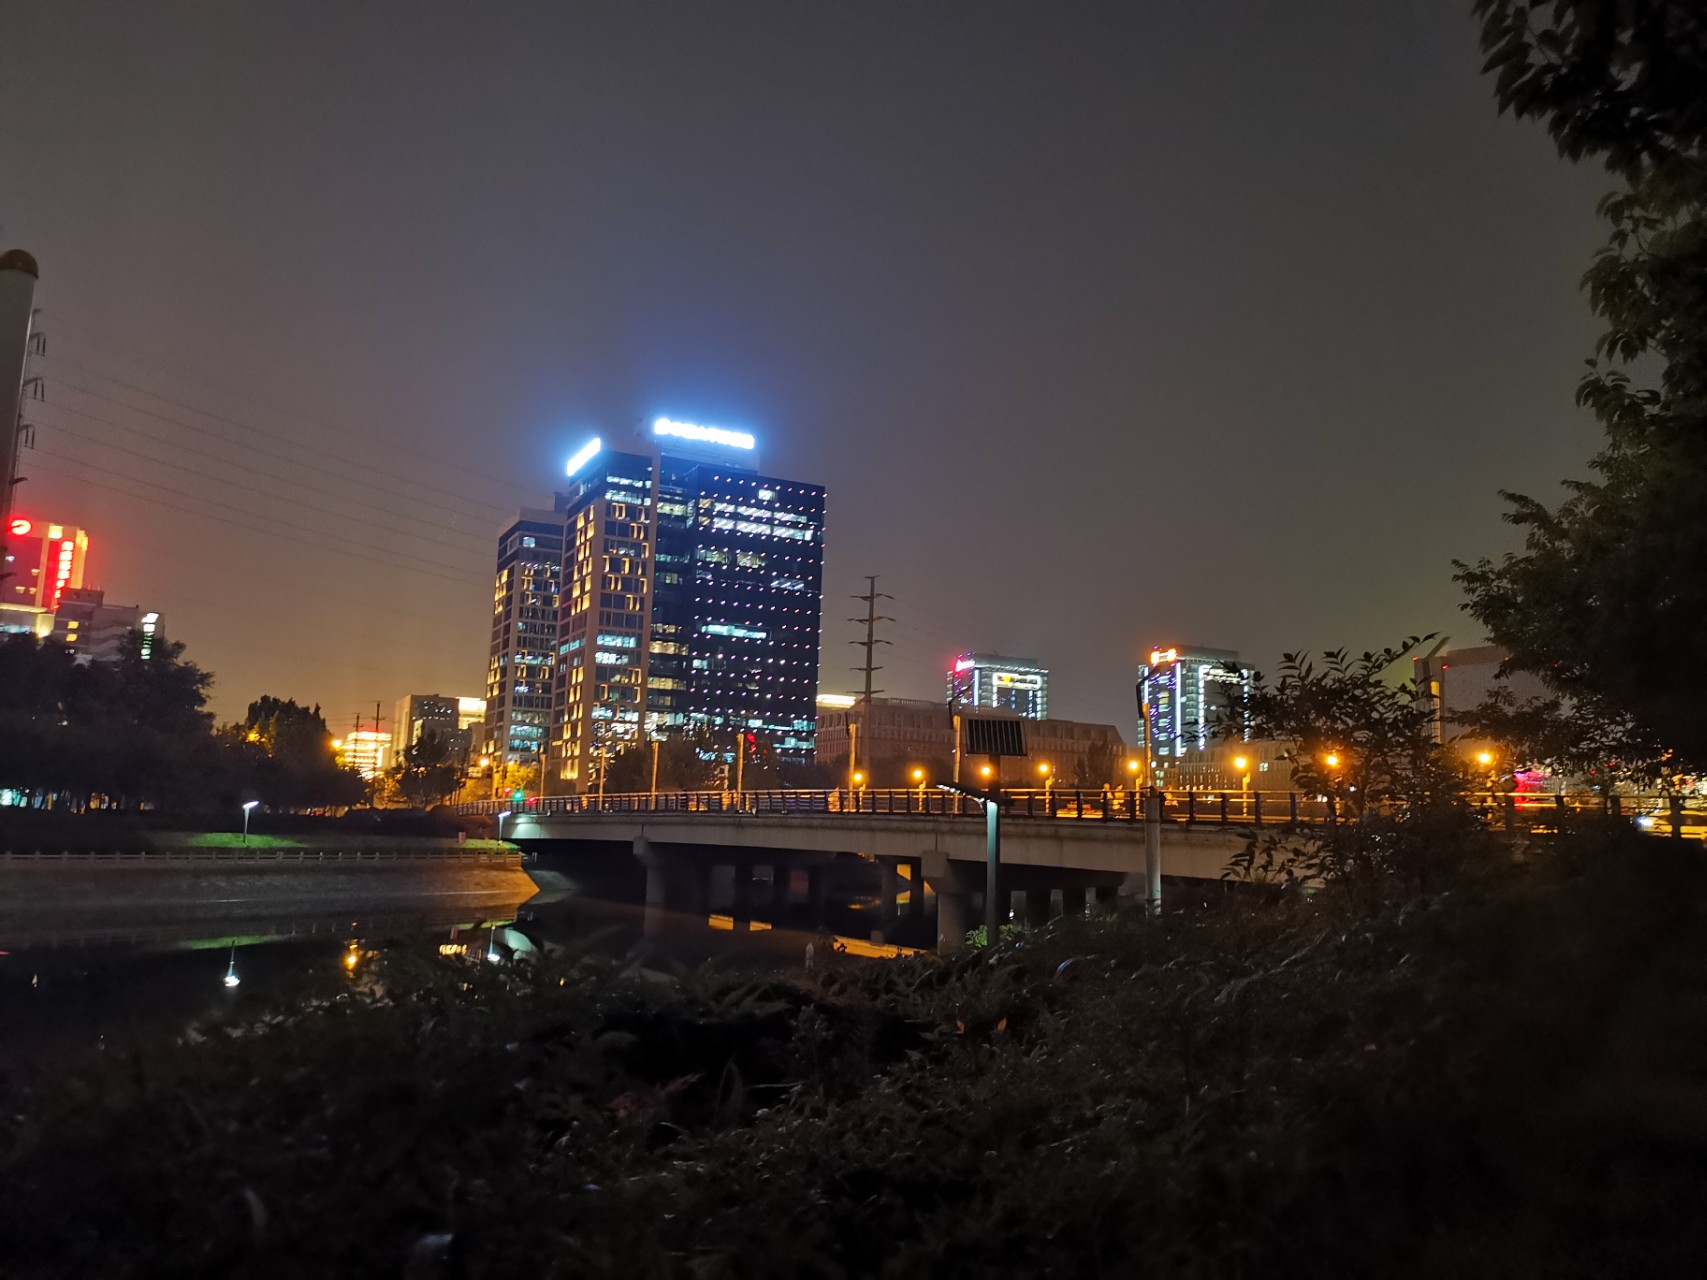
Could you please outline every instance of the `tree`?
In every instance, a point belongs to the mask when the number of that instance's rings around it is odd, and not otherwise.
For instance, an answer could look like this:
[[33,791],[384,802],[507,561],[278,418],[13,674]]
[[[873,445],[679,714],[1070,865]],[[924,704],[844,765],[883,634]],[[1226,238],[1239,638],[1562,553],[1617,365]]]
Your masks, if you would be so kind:
[[461,786],[462,766],[455,757],[450,741],[442,734],[430,730],[425,732],[405,749],[402,756],[388,771],[387,780],[399,798],[412,807],[427,808],[442,803]]
[[1471,613],[1510,654],[1512,666],[1538,674],[1570,708],[1604,726],[1627,725],[1613,736],[1673,753],[1667,769],[1707,771],[1707,724],[1695,710],[1707,700],[1707,440],[1707,92],[1707,10],[1695,0],[1479,0],[1483,42],[1502,110],[1545,121],[1562,154],[1571,160],[1598,157],[1623,185],[1600,205],[1612,230],[1583,280],[1591,307],[1605,326],[1576,395],[1604,427],[1605,447],[1591,462],[1594,479],[1567,481],[1568,498],[1556,508],[1512,492],[1507,520],[1526,531],[1522,553],[1457,567]]
[[1322,654],[1319,665],[1309,654],[1284,654],[1276,682],[1257,675],[1241,708],[1216,728],[1219,737],[1242,735],[1248,722],[1251,736],[1285,743],[1281,758],[1291,764],[1294,783],[1301,790],[1333,797],[1339,812],[1353,818],[1375,809],[1413,809],[1461,798],[1469,780],[1455,753],[1435,740],[1435,704],[1411,680],[1391,681],[1388,676],[1430,637],[1412,637],[1395,646],[1353,657],[1341,649]]
[[365,783],[355,771],[339,765],[332,743],[332,737],[318,705],[310,709],[288,700],[266,695],[249,704],[244,722],[232,730],[244,745],[261,748],[268,757],[265,765],[255,770],[251,785],[257,796],[271,805],[285,807],[341,807],[359,803],[365,795]]
[[1323,654],[1319,663],[1307,654],[1285,654],[1276,682],[1257,675],[1240,711],[1217,726],[1219,736],[1241,735],[1247,723],[1254,737],[1282,741],[1298,788],[1332,797],[1340,821],[1314,827],[1253,832],[1244,850],[1229,862],[1228,876],[1249,880],[1330,883],[1351,896],[1378,895],[1393,881],[1416,891],[1492,853],[1489,834],[1479,820],[1470,793],[1471,778],[1461,753],[1436,741],[1434,701],[1410,680],[1393,680],[1390,675],[1430,637],[1414,637],[1392,647],[1354,657],[1340,649]]

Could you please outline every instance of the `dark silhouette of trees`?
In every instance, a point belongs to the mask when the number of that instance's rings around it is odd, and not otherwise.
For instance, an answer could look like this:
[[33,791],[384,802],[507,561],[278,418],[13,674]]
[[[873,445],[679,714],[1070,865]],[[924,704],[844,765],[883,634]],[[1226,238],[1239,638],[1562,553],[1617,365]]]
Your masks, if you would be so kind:
[[[1707,700],[1707,389],[1707,46],[1707,9],[1695,0],[1546,0],[1479,0],[1483,44],[1502,110],[1545,122],[1563,155],[1573,160],[1598,158],[1623,185],[1601,202],[1610,237],[1583,278],[1590,305],[1605,326],[1576,395],[1603,425],[1606,445],[1591,463],[1593,479],[1566,481],[1569,497],[1557,507],[1510,492],[1508,520],[1526,531],[1522,553],[1457,567],[1470,612],[1511,655],[1512,665],[1541,677],[1570,711],[1536,740],[1553,739],[1557,759],[1580,759],[1605,739],[1654,758],[1648,770],[1707,771],[1707,723],[1697,711]],[[1512,708],[1534,728],[1546,707]]]
[[205,790],[208,773],[218,762],[211,733],[211,717],[204,709],[211,676],[183,658],[183,644],[153,640],[150,656],[142,657],[142,635],[133,632],[113,662],[78,662],[64,644],[17,634],[0,639],[0,785],[25,793],[35,802],[82,808],[88,805],[126,807],[148,804],[164,807],[194,803]]
[[244,722],[231,731],[236,749],[248,755],[248,770],[243,782],[257,798],[276,808],[344,807],[362,802],[366,787],[359,774],[338,764],[330,732],[317,705],[309,709],[293,701],[266,695],[249,704]]
[[448,739],[437,732],[427,731],[407,747],[402,756],[388,772],[388,780],[398,798],[412,807],[428,808],[444,802],[457,791],[461,784],[463,771]]

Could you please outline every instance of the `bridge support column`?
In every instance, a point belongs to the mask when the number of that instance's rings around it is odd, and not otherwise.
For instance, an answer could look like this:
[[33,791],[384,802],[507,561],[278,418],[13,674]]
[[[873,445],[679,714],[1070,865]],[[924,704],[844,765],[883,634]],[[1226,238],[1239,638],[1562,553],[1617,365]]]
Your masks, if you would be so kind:
[[909,863],[910,869],[910,914],[916,918],[923,917],[926,911],[925,894],[925,881],[922,859],[910,859]]
[[1086,889],[1081,886],[1068,886],[1062,888],[1062,913],[1065,918],[1076,919],[1084,917],[1086,913]]
[[1052,894],[1049,889],[1026,889],[1023,894],[1024,902],[1024,922],[1033,928],[1045,926],[1052,917]]
[[811,927],[820,928],[824,925],[826,893],[825,877],[826,869],[820,865],[807,868],[807,896]]
[[752,863],[742,861],[732,865],[731,914],[736,932],[748,931],[752,917]]
[[975,892],[983,886],[986,871],[981,864],[948,862],[945,858],[940,864],[940,872],[934,868],[927,879],[935,900],[937,920],[937,949],[940,954],[947,954],[964,948],[968,932],[981,921],[974,913]]
[[888,920],[897,914],[897,900],[900,890],[900,879],[895,861],[888,859],[878,859],[879,881],[880,914],[884,920]]

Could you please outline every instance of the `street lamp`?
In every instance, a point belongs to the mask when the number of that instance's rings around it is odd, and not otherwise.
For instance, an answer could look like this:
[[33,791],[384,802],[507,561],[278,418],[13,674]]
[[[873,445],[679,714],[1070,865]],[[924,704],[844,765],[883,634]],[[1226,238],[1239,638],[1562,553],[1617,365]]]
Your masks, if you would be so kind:
[[512,810],[505,810],[500,812],[496,815],[497,831],[497,839],[501,844],[503,839],[502,830],[503,821],[512,814]]
[[1330,752],[1324,758],[1324,763],[1330,768],[1337,768],[1340,763],[1340,757],[1335,753]]
[[246,845],[248,841],[249,822],[251,811],[257,806],[258,802],[253,800],[242,804],[244,826],[243,831],[242,843]]
[[925,771],[921,768],[915,767],[912,771],[912,780],[917,784],[921,800],[924,798],[926,786],[926,778]]

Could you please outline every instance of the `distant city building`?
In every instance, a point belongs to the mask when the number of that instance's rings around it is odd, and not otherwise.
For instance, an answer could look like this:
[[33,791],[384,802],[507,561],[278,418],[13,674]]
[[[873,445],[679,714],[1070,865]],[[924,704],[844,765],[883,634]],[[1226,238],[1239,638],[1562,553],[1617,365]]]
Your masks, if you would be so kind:
[[0,581],[0,631],[27,632],[42,636],[52,633],[52,616],[66,592],[84,588],[89,540],[87,534],[80,528],[59,523],[37,521],[23,516],[11,519],[5,563]]
[[1138,670],[1139,748],[1162,771],[1189,753],[1207,751],[1226,717],[1237,715],[1250,691],[1253,669],[1241,663],[1238,653],[1215,648],[1155,648]]
[[1515,671],[1501,678],[1500,670],[1509,657],[1509,651],[1497,645],[1442,648],[1430,655],[1413,660],[1413,678],[1419,687],[1436,699],[1436,738],[1443,743],[1467,731],[1465,717],[1497,690],[1507,690],[1517,702],[1553,696],[1543,681],[1532,673]]
[[[858,764],[873,786],[908,786],[922,780],[911,776],[917,768],[930,783],[953,780],[955,741],[953,716],[944,703],[911,699],[873,698],[868,706],[839,695],[818,696],[817,762],[836,769],[847,767],[851,724],[857,728]],[[1053,719],[1025,720],[1023,727],[1027,756],[1001,760],[995,782],[1010,787],[1041,787],[1040,765],[1047,764],[1057,787],[1099,787],[1131,773],[1128,764],[1135,759],[1115,726]],[[962,768],[962,782],[979,784],[987,780],[975,773],[986,761],[971,756]]]
[[69,587],[58,593],[58,602],[53,614],[52,637],[72,650],[75,660],[82,662],[113,661],[120,657],[130,634],[137,631],[141,637],[141,657],[151,657],[155,644],[164,636],[161,614],[138,607],[106,604],[102,590]]
[[553,676],[557,639],[560,580],[564,548],[564,518],[556,510],[524,509],[499,537],[494,593],[483,745],[500,764],[542,764],[552,716]]
[[[452,759],[461,763],[467,762],[477,737],[476,727],[483,725],[485,701],[432,694],[413,694],[400,699],[396,706],[393,720],[396,751],[403,752],[429,733],[437,735],[449,748]],[[465,715],[462,704],[474,704],[481,713],[477,716]]]
[[1048,670],[1033,660],[1009,657],[992,653],[963,653],[956,658],[948,674],[948,698],[956,706],[1008,711],[1028,719],[1046,719],[1048,714]]
[[341,739],[333,740],[340,764],[356,770],[364,779],[371,781],[385,771],[390,764],[393,735],[388,731],[356,730]]
[[814,704],[819,651],[824,509],[823,487],[765,476],[750,467],[753,439],[745,433],[659,418],[645,437],[608,450],[595,438],[569,462],[567,487],[556,499],[565,541],[549,776],[554,789],[589,789],[612,754],[652,738],[704,735],[720,750],[732,750],[735,733],[763,738],[782,761],[810,762],[814,747]]

